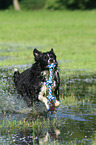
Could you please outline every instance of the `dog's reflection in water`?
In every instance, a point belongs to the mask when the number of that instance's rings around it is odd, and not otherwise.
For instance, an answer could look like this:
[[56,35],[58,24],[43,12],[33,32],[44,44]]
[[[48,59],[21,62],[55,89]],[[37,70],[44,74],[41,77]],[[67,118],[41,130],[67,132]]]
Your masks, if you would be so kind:
[[39,138],[39,144],[43,145],[41,144],[46,143],[54,141],[56,139],[58,139],[58,137],[60,134],[60,130],[58,129],[53,129],[55,130],[51,129],[47,131],[45,135],[45,137],[41,138]]

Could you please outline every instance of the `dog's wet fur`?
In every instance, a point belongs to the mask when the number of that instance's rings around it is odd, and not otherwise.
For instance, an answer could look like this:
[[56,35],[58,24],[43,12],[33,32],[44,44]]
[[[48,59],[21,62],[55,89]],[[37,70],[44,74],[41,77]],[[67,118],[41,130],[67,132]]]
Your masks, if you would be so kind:
[[52,91],[53,95],[55,98],[55,105],[53,102],[53,106],[55,106],[55,107],[60,105],[59,98],[59,90],[60,82],[59,71],[58,64],[56,58],[56,56],[52,48],[49,52],[47,52],[41,53],[43,52],[36,50],[38,49],[34,49],[33,52],[34,57],[35,61],[35,62],[32,66],[32,67],[28,69],[21,73],[19,73],[19,71],[15,69],[15,71],[13,77],[16,88],[19,94],[21,94],[26,102],[27,102],[28,106],[30,106],[32,105],[34,101],[42,101],[45,105],[48,110],[48,102],[47,98],[48,94],[48,85],[47,87],[46,83],[49,78],[49,70],[48,65],[49,65],[54,62],[55,66],[53,70],[53,78]]

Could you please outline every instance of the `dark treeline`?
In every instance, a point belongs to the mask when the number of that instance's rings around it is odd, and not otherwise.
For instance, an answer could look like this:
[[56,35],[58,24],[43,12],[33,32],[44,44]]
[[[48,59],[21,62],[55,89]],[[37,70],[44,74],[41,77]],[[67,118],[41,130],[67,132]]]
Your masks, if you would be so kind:
[[[22,9],[28,9],[26,10],[31,9],[41,9],[43,8],[55,10],[64,9],[92,9],[96,8],[96,0],[18,0],[20,5]],[[6,9],[10,7],[12,4],[13,6],[13,0],[0,0],[0,9]]]
[[96,8],[96,0],[46,0],[46,6],[45,4],[46,8],[53,9],[92,9]]
[[0,9],[6,9],[12,4],[12,0],[0,0]]

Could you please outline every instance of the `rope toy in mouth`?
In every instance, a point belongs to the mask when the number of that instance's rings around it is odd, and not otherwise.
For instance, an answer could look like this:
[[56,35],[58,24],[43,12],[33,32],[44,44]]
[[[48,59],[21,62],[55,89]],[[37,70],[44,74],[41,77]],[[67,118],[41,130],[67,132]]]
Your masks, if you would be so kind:
[[52,79],[52,74],[53,76],[52,71],[52,69],[56,66],[53,62],[52,64],[48,65],[49,69],[49,79],[46,84],[48,85],[48,87],[49,91],[48,89],[49,95],[47,97],[49,106],[48,111],[52,111],[50,112],[53,113],[55,109],[55,97],[52,96],[52,82],[53,84]]

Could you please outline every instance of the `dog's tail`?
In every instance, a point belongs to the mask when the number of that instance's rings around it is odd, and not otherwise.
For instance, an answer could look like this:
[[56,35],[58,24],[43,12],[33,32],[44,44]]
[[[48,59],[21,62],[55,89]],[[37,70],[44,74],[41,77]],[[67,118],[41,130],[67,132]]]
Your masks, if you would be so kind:
[[15,67],[14,72],[13,79],[16,86],[20,77],[20,73],[19,72]]

